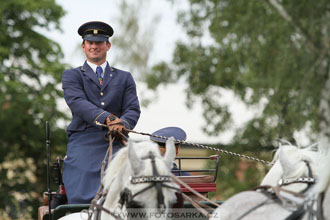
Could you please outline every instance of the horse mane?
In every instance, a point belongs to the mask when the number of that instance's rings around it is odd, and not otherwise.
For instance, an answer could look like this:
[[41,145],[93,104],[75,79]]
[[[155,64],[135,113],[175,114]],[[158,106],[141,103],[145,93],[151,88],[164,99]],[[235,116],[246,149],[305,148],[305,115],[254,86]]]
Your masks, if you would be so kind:
[[127,153],[128,149],[129,148],[125,147],[121,149],[113,156],[115,156],[108,165],[106,169],[105,174],[103,180],[103,184],[105,189],[109,189],[110,186],[114,179],[120,171],[121,169],[128,160],[128,155]]

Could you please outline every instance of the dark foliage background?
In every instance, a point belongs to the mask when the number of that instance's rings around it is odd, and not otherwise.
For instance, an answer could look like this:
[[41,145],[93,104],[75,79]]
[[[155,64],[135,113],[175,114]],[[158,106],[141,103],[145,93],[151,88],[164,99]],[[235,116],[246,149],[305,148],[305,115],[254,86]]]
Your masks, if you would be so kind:
[[0,155],[0,216],[4,219],[8,218],[37,219],[37,207],[41,204],[41,193],[47,189],[46,168],[45,122],[49,120],[51,127],[51,145],[53,155],[59,154],[64,155],[66,142],[65,131],[57,126],[57,119],[65,119],[65,115],[57,110],[56,100],[63,97],[59,84],[64,67],[62,60],[63,56],[60,46],[55,42],[40,34],[40,30],[46,31],[53,30],[60,30],[59,20],[64,14],[63,9],[52,0],[25,1],[19,0],[1,1],[0,8],[0,109],[0,144],[1,148]]

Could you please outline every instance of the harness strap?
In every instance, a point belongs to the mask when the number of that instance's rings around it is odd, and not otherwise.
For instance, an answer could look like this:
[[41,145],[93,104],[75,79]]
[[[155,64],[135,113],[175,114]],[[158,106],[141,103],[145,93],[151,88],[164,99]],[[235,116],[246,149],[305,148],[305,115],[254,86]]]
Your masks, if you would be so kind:
[[[279,204],[284,205],[282,204],[287,203],[286,199],[282,197],[281,192],[282,191],[293,195],[294,196],[299,197],[303,196],[299,193],[297,193],[290,191],[282,189],[279,187],[275,187],[268,185],[263,185],[265,186],[260,186],[255,188],[254,190],[258,190],[259,189],[263,190],[262,192],[268,197],[269,197],[269,193],[275,194],[277,199],[282,202]],[[285,220],[301,220],[305,213],[304,205],[302,204],[303,205],[299,205],[297,209],[288,216]],[[243,218],[247,215],[253,211],[254,211],[264,205],[267,204],[268,198],[255,206],[246,212],[237,219],[238,220],[242,219]],[[271,192],[269,191],[265,191],[265,190],[269,190],[270,188]],[[268,193],[264,193],[267,192],[268,192]]]
[[281,204],[288,204],[292,205],[293,204],[297,204],[296,208],[297,207],[301,206],[304,202],[304,196],[302,193],[298,193],[284,189],[278,186],[276,187],[268,185],[264,185],[254,188],[254,190],[259,190],[257,189],[264,190],[261,192],[266,193],[266,195],[270,194],[274,194],[279,201],[281,201]]
[[202,208],[200,204],[202,204],[197,202],[196,201],[183,193],[182,194],[185,200],[189,201],[196,209],[204,215],[209,218],[211,218],[211,215],[206,209]]
[[278,187],[279,185],[280,187],[285,185],[289,185],[295,183],[306,183],[307,185],[307,186],[303,191],[302,189],[301,193],[305,193],[309,188],[310,186],[316,182],[316,181],[313,177],[313,173],[309,162],[307,160],[303,160],[307,168],[308,172],[308,177],[301,177],[297,179],[280,179],[278,183]]
[[116,219],[122,220],[122,218],[118,215],[113,212],[112,212],[109,210],[103,207],[102,205],[95,203],[94,205],[97,209],[105,212],[110,215]]
[[323,193],[320,193],[317,199],[317,205],[316,216],[318,220],[324,220],[323,211],[323,203],[325,195],[325,192],[321,192]]
[[[153,185],[155,185],[157,192],[158,209],[159,207],[162,213],[163,211],[164,213],[166,206],[165,208],[164,200],[164,196],[162,190],[162,183],[160,182],[154,182]],[[155,157],[150,151],[149,153],[149,157],[151,160],[152,167],[153,171],[153,175],[155,176],[159,176],[156,166],[155,161]]]
[[[304,183],[308,184],[309,187],[310,185],[315,183],[315,179],[310,177],[301,177],[297,179],[289,179],[283,180],[285,179],[280,179],[278,183],[279,186],[283,186],[292,184],[297,183]],[[307,187],[303,192],[307,190],[309,188]]]
[[[322,193],[318,195],[316,202],[317,205],[316,210],[313,210],[314,202],[313,202],[307,206],[307,209],[305,208],[304,203],[305,201],[302,200],[300,204],[299,205],[299,201],[296,201],[296,205],[298,203],[296,210],[291,213],[285,220],[298,220],[302,219],[305,214],[308,214],[309,219],[314,219],[315,216],[317,220],[324,220],[322,203],[324,198],[324,193]],[[265,186],[260,186],[255,188],[255,190],[259,190],[257,189],[265,190],[261,192],[269,192],[265,194],[267,195],[271,193],[275,194],[277,199],[281,201],[280,205],[284,206],[284,204],[288,204],[288,200],[290,203],[290,198],[285,197],[280,193],[284,191],[287,195],[291,195],[298,199],[302,199],[305,197],[302,193],[298,193],[283,189],[279,187],[275,187],[267,185],[263,185]],[[257,205],[258,206],[254,207],[250,210],[247,212],[249,213],[259,207],[261,206]],[[245,217],[246,213],[242,216]],[[270,191],[265,191],[267,190],[272,190]]]
[[172,181],[172,177],[170,176],[140,176],[136,177],[131,177],[131,183],[134,184],[145,183],[162,182],[170,182]]
[[290,206],[293,202],[293,204],[302,203],[304,202],[304,195],[300,193],[298,193],[291,191],[283,189],[279,187],[273,187],[274,192],[277,197],[282,203],[283,204],[290,204]]
[[[93,219],[96,220],[102,219],[101,218],[101,212],[97,211],[98,212],[94,213]],[[104,196],[102,196],[98,203],[96,201],[96,204],[101,204],[102,206],[104,202],[106,197]]]
[[162,186],[168,188],[175,190],[179,192],[181,192],[181,189],[176,187],[170,186],[166,184],[163,183]]
[[149,186],[145,188],[140,191],[139,191],[132,196],[132,199],[136,196],[148,190],[153,187],[155,186],[152,184],[150,185]]
[[[311,200],[311,202],[307,204],[307,208],[304,209],[308,212],[308,218],[309,220],[313,220],[314,218],[318,220],[324,220],[323,212],[323,208],[324,192],[323,192],[317,195],[317,200]],[[315,211],[314,206],[316,203],[316,209]]]

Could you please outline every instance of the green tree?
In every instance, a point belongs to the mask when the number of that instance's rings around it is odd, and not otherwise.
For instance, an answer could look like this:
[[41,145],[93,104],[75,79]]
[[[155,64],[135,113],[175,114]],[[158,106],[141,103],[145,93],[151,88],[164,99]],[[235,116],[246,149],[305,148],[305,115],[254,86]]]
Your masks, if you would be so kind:
[[[153,16],[146,24],[146,20],[142,19],[147,12],[150,0],[128,1],[123,0],[119,3],[118,7],[120,11],[119,16],[114,19],[116,22],[116,26],[121,27],[116,30],[113,38],[111,41],[116,51],[115,53],[110,52],[111,60],[111,64],[120,68],[129,70],[137,81],[143,80],[151,71],[150,62],[150,58],[153,48],[154,34],[160,18],[159,16]],[[139,90],[140,100],[140,104],[143,106],[147,106],[150,102],[150,97],[148,97],[145,90]]]
[[[294,141],[293,137],[296,131],[307,131],[306,135],[312,142],[317,138],[316,134],[320,134],[325,143],[330,143],[329,136],[330,110],[329,106],[330,70],[330,37],[330,2],[326,0],[312,1],[287,1],[267,0],[263,1],[253,0],[249,1],[241,0],[234,1],[228,0],[189,0],[189,9],[178,14],[178,20],[187,34],[187,40],[177,43],[171,64],[161,63],[155,66],[152,73],[146,79],[151,88],[155,88],[161,83],[170,82],[174,80],[183,79],[188,83],[187,96],[188,104],[193,102],[195,97],[201,98],[204,107],[205,129],[208,134],[217,135],[222,131],[231,127],[231,113],[226,105],[220,103],[224,90],[232,91],[241,100],[250,107],[258,106],[260,113],[255,115],[248,123],[237,129],[231,150],[260,152],[264,150],[266,146],[274,146],[278,138]],[[220,184],[224,184],[225,179],[221,178]],[[223,164],[223,166],[237,166],[238,165]],[[229,184],[224,188],[229,189]]]
[[0,33],[0,107],[1,111],[0,118],[0,144],[1,148],[0,157],[0,216],[10,218],[37,219],[37,208],[40,204],[42,192],[46,190],[46,159],[45,136],[45,122],[50,120],[51,128],[52,152],[57,152],[64,149],[66,139],[64,130],[59,128],[56,123],[58,119],[64,119],[65,115],[58,111],[56,103],[57,99],[62,97],[62,93],[58,85],[64,68],[61,62],[63,55],[58,44],[40,33],[42,31],[59,30],[59,20],[64,14],[63,9],[52,0],[25,1],[19,0],[1,1],[0,8]]

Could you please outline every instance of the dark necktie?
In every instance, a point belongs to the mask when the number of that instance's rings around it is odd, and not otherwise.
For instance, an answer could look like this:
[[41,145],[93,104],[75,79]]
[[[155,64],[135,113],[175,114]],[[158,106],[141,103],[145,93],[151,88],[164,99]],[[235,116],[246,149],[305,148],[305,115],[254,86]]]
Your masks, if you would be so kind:
[[96,71],[99,82],[102,87],[103,82],[101,81],[103,81],[102,77],[102,73],[103,71],[101,66],[97,66]]

